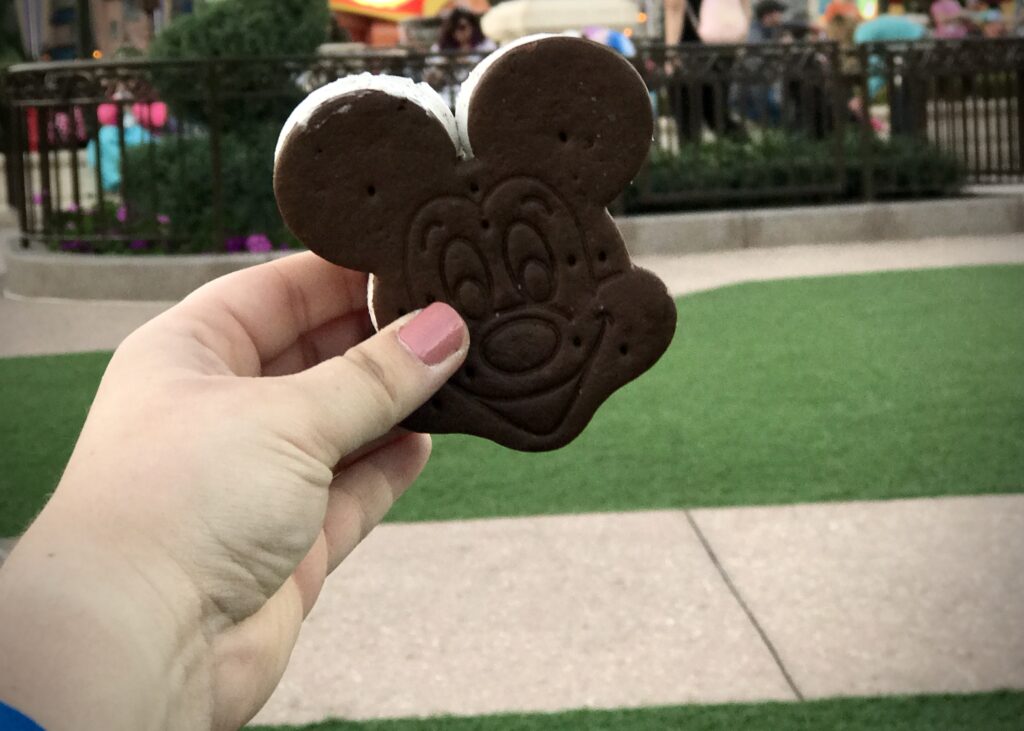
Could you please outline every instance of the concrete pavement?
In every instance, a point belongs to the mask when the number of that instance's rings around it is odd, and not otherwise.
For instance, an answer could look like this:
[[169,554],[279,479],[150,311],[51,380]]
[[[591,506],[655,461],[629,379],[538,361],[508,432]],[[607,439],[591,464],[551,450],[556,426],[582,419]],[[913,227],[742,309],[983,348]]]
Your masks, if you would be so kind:
[[1001,264],[1024,263],[1024,233],[1006,236],[937,238],[896,242],[805,245],[775,248],[745,249],[680,256],[635,257],[637,263],[657,273],[665,281],[672,294],[680,295],[744,282],[885,271]]
[[285,678],[256,722],[297,724],[334,716],[354,718],[545,711],[585,707],[606,708],[728,701],[789,700],[844,695],[977,691],[1024,686],[1024,515],[1024,495],[680,511],[667,511],[385,525],[379,527],[331,577],[302,631]]
[[[267,723],[298,723],[336,716],[359,718],[776,699],[785,700],[842,695],[1024,689],[1024,685],[1024,495],[898,501],[625,513],[386,525],[377,529],[328,582],[302,633],[284,681],[256,721]],[[1024,234],[1004,237],[939,239],[900,243],[803,246],[640,259],[678,295],[751,280],[888,270],[1024,262]],[[0,299],[0,356],[110,348],[170,303],[70,303]]]
[[[1024,233],[1006,236],[927,239],[909,242],[791,246],[772,249],[747,249],[680,256],[658,256],[636,257],[637,263],[654,271],[663,278],[673,294],[680,295],[746,281],[890,270],[1024,262]],[[132,330],[168,307],[170,303],[37,300],[17,300],[0,297],[0,357],[112,349]]]

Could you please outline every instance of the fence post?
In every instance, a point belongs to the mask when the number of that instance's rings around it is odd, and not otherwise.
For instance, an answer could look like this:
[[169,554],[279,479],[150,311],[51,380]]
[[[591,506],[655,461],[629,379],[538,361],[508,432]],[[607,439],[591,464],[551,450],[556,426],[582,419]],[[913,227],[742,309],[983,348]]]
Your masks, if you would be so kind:
[[27,205],[25,185],[25,169],[23,155],[27,146],[26,142],[21,108],[15,105],[12,100],[9,110],[10,128],[10,139],[8,147],[7,163],[11,185],[10,195],[12,199],[12,203],[17,211],[20,234],[20,241],[22,248],[28,248],[27,229],[28,231]]
[[1008,105],[1015,100],[1017,124],[1017,148],[1018,156],[1016,174],[1019,176],[1024,175],[1024,72],[1018,68],[1016,72],[1016,100],[1008,99]]
[[222,247],[225,239],[224,221],[223,176],[221,141],[222,129],[221,86],[219,63],[215,60],[208,60],[208,90],[210,109],[210,120],[209,139],[210,145],[213,227],[215,239],[213,243],[216,248]]
[[870,201],[875,198],[873,147],[874,132],[871,124],[869,84],[870,72],[869,63],[870,55],[866,46],[862,44],[857,47],[859,69],[855,83],[856,93],[860,95],[861,102],[860,129],[859,140],[863,194],[864,200]]
[[36,105],[36,122],[38,145],[38,162],[40,174],[40,190],[42,213],[42,232],[46,235],[51,234],[53,213],[52,208],[53,201],[52,196],[50,170],[50,151],[49,134],[51,127],[51,107],[44,105]]
[[844,70],[846,50],[837,43],[831,42],[829,49],[828,77],[823,85],[825,92],[831,101],[831,108],[824,109],[822,113],[831,115],[832,123],[824,128],[826,134],[832,132],[837,173],[837,198],[841,200],[846,194],[849,185],[846,152],[848,128],[847,119],[850,113],[848,104],[852,88]]

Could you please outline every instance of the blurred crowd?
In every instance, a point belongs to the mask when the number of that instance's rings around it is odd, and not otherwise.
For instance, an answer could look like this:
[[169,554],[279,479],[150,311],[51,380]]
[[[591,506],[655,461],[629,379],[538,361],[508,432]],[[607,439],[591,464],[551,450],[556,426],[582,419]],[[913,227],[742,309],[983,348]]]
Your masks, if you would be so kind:
[[748,0],[666,0],[665,42],[670,44],[690,42],[721,43],[755,43],[803,40],[831,40],[844,44],[890,40],[913,40],[929,37],[942,39],[995,38],[1024,34],[1024,2],[1017,1],[1012,10],[1000,0],[942,0],[934,0],[927,15],[884,13],[875,17],[864,17],[858,4],[852,0],[830,0],[818,19],[812,19],[802,3],[791,6],[781,0],[760,0],[751,6]]
[[[1024,2],[1018,0],[1011,11],[995,0],[934,0],[928,14],[888,13],[866,18],[855,0],[829,0],[818,18],[812,19],[800,0],[793,0],[793,6],[780,0],[665,0],[664,42],[668,48],[698,44],[753,44],[759,46],[811,41],[833,41],[840,47],[839,63],[844,74],[856,72],[863,62],[851,51],[862,44],[917,41],[924,39],[995,39],[1024,34]],[[688,75],[683,54],[675,60],[670,52],[663,70],[648,62],[648,72],[663,79],[680,140],[698,140],[709,130],[716,136],[745,139],[751,121],[761,128],[784,127],[795,118],[813,120],[811,132],[820,137],[828,131],[829,107],[836,93],[846,93],[845,107],[852,120],[867,120],[876,131],[911,132],[920,122],[921,95],[905,83],[887,91],[891,114],[888,123],[870,117],[869,105],[879,99],[886,84],[880,59],[873,54],[867,57],[867,89],[863,98],[852,88],[813,89],[813,81],[787,83],[781,79],[756,81],[758,60],[722,53],[708,63],[709,78],[695,83]],[[741,64],[747,64],[744,83],[729,80]],[[816,62],[824,66],[830,62],[822,55]]]

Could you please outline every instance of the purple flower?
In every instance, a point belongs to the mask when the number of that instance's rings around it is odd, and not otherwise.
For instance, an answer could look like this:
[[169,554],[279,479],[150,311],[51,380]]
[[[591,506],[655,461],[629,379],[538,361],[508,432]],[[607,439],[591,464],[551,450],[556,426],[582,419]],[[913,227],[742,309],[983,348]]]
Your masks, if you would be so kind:
[[32,200],[34,204],[39,205],[43,204],[45,200],[49,198],[49,194],[48,190],[44,190],[39,193],[37,193],[32,196]]
[[245,241],[245,247],[249,252],[256,253],[261,253],[273,250],[273,244],[267,236],[261,233],[250,235]]
[[80,209],[78,205],[72,202],[66,207],[65,211],[68,213],[78,213]]
[[287,241],[283,241],[278,244],[278,248],[281,250],[287,250],[291,249],[291,244]]
[[225,250],[228,252],[239,252],[245,250],[246,236],[233,236],[225,239]]
[[166,226],[170,224],[171,220],[170,216],[163,214],[157,214],[156,218],[157,222],[161,225]]
[[124,223],[127,219],[128,214],[126,206],[121,205],[116,212],[116,217],[119,222]]
[[129,245],[131,249],[136,251],[143,250],[149,248],[149,241],[145,240],[137,239],[131,241]]
[[65,240],[60,242],[60,246],[61,250],[66,251],[78,251],[82,250],[84,245],[82,241],[76,240]]

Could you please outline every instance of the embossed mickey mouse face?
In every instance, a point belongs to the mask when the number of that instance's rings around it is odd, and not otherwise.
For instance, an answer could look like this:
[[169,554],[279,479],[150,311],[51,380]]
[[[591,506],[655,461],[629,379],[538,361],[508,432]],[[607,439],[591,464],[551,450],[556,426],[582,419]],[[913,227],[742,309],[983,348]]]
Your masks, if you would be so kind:
[[469,325],[472,346],[464,366],[435,397],[409,418],[406,425],[420,431],[473,433],[517,449],[542,450],[560,447],[578,435],[607,396],[651,366],[667,347],[675,330],[675,308],[662,283],[648,272],[632,266],[620,236],[605,208],[642,165],[651,136],[652,118],[646,87],[628,62],[602,46],[572,37],[531,38],[492,56],[474,72],[458,99],[458,127],[438,97],[408,82],[371,77],[362,82],[342,81],[303,104],[283,131],[275,167],[275,192],[286,223],[304,243],[331,262],[373,273],[371,308],[380,326],[438,299],[454,305]]

